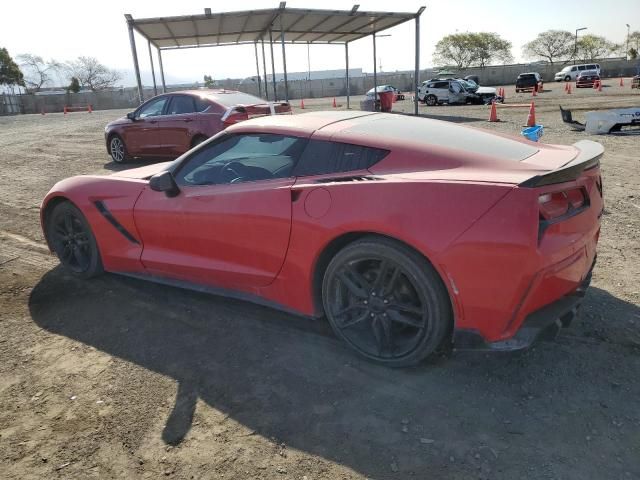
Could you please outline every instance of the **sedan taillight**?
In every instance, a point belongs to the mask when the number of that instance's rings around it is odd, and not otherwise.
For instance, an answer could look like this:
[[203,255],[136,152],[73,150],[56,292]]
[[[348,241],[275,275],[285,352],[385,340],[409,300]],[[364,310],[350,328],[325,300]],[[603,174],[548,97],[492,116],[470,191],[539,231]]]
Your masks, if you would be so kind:
[[249,115],[245,107],[230,107],[224,114],[221,119],[225,128],[229,126],[249,119]]

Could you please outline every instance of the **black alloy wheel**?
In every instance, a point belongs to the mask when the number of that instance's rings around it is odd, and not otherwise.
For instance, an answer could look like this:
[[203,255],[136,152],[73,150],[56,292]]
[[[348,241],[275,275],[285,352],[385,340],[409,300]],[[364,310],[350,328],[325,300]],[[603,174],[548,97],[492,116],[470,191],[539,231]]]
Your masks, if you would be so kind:
[[436,271],[423,257],[401,244],[390,239],[373,237],[355,242],[347,246],[336,255],[327,268],[323,284],[323,301],[326,314],[336,334],[362,355],[377,362],[392,366],[407,366],[416,364],[435,351],[443,342],[451,324],[451,311],[447,292]]
[[95,276],[103,271],[102,264],[96,242],[88,223],[81,211],[69,202],[64,202],[55,206],[47,221],[47,237],[52,248],[60,260],[61,264],[73,273],[85,278]]

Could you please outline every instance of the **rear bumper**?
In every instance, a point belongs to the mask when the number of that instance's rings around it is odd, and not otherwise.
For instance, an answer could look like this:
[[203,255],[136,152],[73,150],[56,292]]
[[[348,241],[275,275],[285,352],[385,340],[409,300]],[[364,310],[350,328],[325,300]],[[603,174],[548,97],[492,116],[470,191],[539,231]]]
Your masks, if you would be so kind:
[[592,273],[595,262],[595,257],[592,266],[585,278],[576,290],[537,310],[528,315],[514,336],[508,339],[494,342],[487,342],[479,332],[473,330],[459,329],[454,332],[453,346],[457,350],[513,351],[526,349],[539,340],[549,340],[554,338],[562,327],[568,327],[577,314],[582,300],[591,281]]

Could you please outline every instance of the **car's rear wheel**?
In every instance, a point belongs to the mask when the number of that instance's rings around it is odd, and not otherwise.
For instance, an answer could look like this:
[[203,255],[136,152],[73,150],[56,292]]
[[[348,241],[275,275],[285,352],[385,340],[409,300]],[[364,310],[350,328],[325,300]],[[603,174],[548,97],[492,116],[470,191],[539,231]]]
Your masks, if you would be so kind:
[[386,238],[368,237],[350,244],[336,254],[329,264],[324,276],[322,291],[324,310],[335,333],[360,354],[371,360],[390,366],[399,367],[417,364],[435,351],[441,344],[450,331],[452,320],[450,304],[446,289],[437,273],[427,260],[401,243]]
[[88,278],[98,275],[103,272],[102,262],[95,238],[86,219],[79,209],[69,202],[65,201],[56,205],[46,219],[47,235],[49,243],[64,267],[73,273],[83,278]]
[[118,135],[112,135],[109,140],[109,152],[113,161],[117,163],[125,163],[129,158],[126,146],[122,138]]
[[426,105],[430,106],[434,106],[437,105],[437,97],[434,95],[427,95],[425,99],[425,101]]

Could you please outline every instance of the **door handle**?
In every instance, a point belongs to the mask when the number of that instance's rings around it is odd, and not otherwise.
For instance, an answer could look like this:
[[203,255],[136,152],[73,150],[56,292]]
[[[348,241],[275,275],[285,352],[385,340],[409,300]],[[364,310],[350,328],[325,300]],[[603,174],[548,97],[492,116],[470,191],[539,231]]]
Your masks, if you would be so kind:
[[191,122],[194,120],[190,118],[187,118],[182,121],[187,122]]

